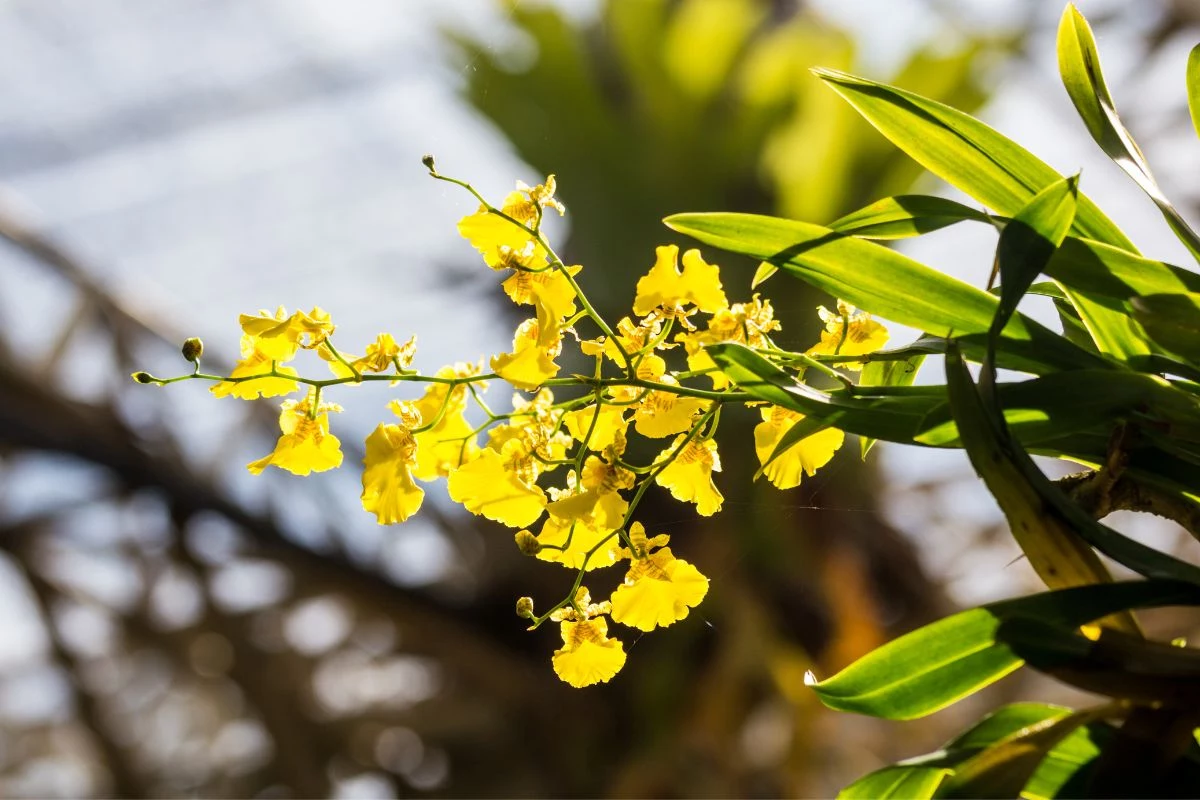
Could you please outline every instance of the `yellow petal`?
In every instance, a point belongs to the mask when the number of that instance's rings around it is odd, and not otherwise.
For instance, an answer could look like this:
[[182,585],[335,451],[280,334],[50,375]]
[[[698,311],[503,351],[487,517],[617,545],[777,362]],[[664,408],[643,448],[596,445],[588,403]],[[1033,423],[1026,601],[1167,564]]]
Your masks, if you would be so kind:
[[712,381],[714,391],[730,387],[730,381],[720,370],[705,350],[701,349],[687,357],[688,369],[693,371],[714,370],[706,374]]
[[[882,348],[887,342],[889,337],[886,327],[871,318],[869,314],[839,302],[837,315],[822,307],[817,310],[826,324],[821,334],[821,341],[808,350],[808,354],[841,355],[859,355],[874,352]],[[855,370],[862,368],[862,362],[840,363],[843,368]]]
[[[517,270],[503,282],[502,287],[515,304],[534,305],[535,299],[533,288],[537,287],[542,291],[548,310],[558,320],[575,314],[575,292],[566,276],[556,269],[552,269],[539,272]],[[570,266],[565,268],[572,277],[583,268],[579,266]]]
[[[655,479],[658,484],[668,489],[675,498],[684,502],[696,502],[699,515],[710,516],[721,508],[723,497],[713,482],[711,472],[721,470],[716,451],[716,443],[710,439],[700,442],[690,441],[674,460],[663,469]],[[683,437],[679,437],[672,446],[659,457],[664,457],[674,450]]]
[[720,282],[718,266],[707,264],[695,248],[684,253],[682,273],[677,269],[678,247],[674,245],[656,247],[656,261],[648,273],[639,280],[633,309],[635,314],[643,316],[660,307],[671,309],[687,303],[695,304],[701,311],[714,312],[728,305]]
[[286,411],[281,418],[281,427],[284,431],[272,453],[247,465],[248,470],[253,474],[259,474],[268,466],[272,465],[301,476],[338,467],[343,461],[339,440],[328,432],[327,414],[318,414],[316,419],[309,419],[304,412],[296,413]]
[[365,439],[366,450],[364,462],[362,503],[365,510],[375,514],[380,525],[402,522],[417,512],[422,503],[424,492],[413,480],[412,469],[419,446],[409,430],[399,425],[382,423]]
[[565,621],[561,623],[561,632],[564,642],[564,647],[556,651],[552,658],[554,670],[560,678],[574,687],[579,688],[610,680],[624,666],[626,655],[619,640],[607,638],[607,623],[602,617],[590,620],[575,622]]
[[[486,264],[494,269],[501,269],[506,266],[505,249],[522,254],[535,239],[531,232],[498,215],[491,214],[482,205],[476,213],[463,217],[458,224],[458,232],[482,254]],[[534,243],[543,259],[546,254]]]
[[[638,433],[650,438],[662,438],[683,432],[690,428],[697,413],[708,406],[708,401],[697,398],[677,395],[672,392],[653,390],[635,408],[634,425]],[[662,382],[667,383],[671,381],[665,376]]]
[[493,371],[513,386],[528,391],[534,391],[545,382],[558,374],[559,367],[543,348],[538,347],[535,343],[516,349],[514,353],[501,354],[492,358],[490,362]]
[[416,478],[427,481],[446,476],[463,463],[474,458],[479,448],[472,436],[474,428],[466,419],[462,410],[447,411],[435,426],[414,435],[417,442],[417,461],[412,473]]
[[[609,566],[615,561],[614,548],[617,541],[611,530],[600,531],[581,520],[570,520],[548,515],[536,539],[544,547],[537,554],[538,559],[559,564],[571,569],[579,569],[585,566],[589,570]],[[588,559],[587,553],[598,546],[602,546]],[[610,540],[613,546],[605,547],[601,545]]]
[[[844,432],[834,428],[827,428],[797,442],[767,466],[763,472],[773,485],[781,489],[789,489],[799,486],[805,474],[811,476],[821,467],[828,463],[844,441]],[[754,435],[756,452],[761,463],[766,463],[785,433],[801,419],[802,415],[773,407],[763,410],[764,421],[755,427]]]
[[540,487],[528,485],[506,468],[501,453],[489,448],[483,448],[476,459],[451,472],[448,483],[449,494],[454,501],[463,504],[470,512],[515,528],[527,527],[539,518],[547,503],[545,494]]
[[708,579],[688,562],[675,558],[669,548],[662,548],[646,558],[634,561],[624,582],[613,594],[611,599],[613,620],[646,631],[669,625],[686,617],[690,609],[701,602],[708,590]]
[[626,406],[590,405],[564,414],[564,425],[573,438],[580,442],[586,442],[590,450],[599,451],[612,445],[618,433],[624,433],[628,426],[625,416]]

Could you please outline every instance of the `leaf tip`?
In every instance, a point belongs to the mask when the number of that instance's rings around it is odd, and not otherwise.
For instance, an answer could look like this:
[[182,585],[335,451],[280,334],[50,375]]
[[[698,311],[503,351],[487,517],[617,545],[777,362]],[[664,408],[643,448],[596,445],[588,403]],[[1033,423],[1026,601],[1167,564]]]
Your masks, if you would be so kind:
[[815,674],[812,670],[806,670],[803,677],[803,682],[806,687],[816,687],[819,683],[819,682]]

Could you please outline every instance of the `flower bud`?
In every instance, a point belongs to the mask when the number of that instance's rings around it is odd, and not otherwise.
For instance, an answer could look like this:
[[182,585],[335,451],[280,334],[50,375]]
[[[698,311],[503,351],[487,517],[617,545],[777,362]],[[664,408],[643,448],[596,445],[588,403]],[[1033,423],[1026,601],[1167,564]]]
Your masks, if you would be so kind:
[[421,160],[424,166],[431,172],[435,172],[435,162],[433,154],[425,154]]
[[534,534],[527,530],[520,530],[515,536],[515,541],[518,547],[523,554],[529,556],[535,556],[541,549],[541,545]]
[[516,604],[516,613],[518,617],[532,619],[534,616],[534,604],[532,598],[525,596],[518,598]]
[[142,371],[132,373],[131,377],[137,382],[141,384],[149,384],[153,382],[153,377],[149,374]]
[[202,340],[196,337],[190,337],[184,341],[181,349],[184,357],[187,361],[194,363],[198,361],[203,353],[204,346]]

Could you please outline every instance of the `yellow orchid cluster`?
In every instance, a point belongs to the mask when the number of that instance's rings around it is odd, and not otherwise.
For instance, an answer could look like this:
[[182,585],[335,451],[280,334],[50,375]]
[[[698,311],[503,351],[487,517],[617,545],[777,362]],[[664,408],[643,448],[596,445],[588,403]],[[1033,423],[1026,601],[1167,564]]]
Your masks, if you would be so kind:
[[[492,269],[506,273],[501,287],[514,303],[533,307],[533,315],[516,328],[511,351],[493,355],[488,365],[456,363],[425,376],[413,369],[415,338],[400,343],[384,332],[359,357],[340,352],[333,343],[334,324],[320,308],[288,314],[284,309],[241,316],[241,359],[225,377],[200,372],[198,339],[183,348],[196,369],[190,374],[162,379],[136,372],[138,382],[164,384],[195,378],[213,381],[213,394],[248,399],[306,393],[283,402],[275,450],[247,466],[255,475],[272,465],[300,476],[341,465],[340,441],[330,432],[328,414],[342,409],[321,399],[329,387],[382,380],[425,384],[421,397],[389,403],[394,420],[379,424],[366,439],[361,503],[382,525],[402,522],[417,512],[425,496],[421,484],[446,477],[449,496],[468,511],[512,528],[520,551],[576,572],[566,597],[539,615],[531,598],[519,598],[516,612],[535,628],[547,621],[559,622],[563,645],[551,658],[557,675],[576,688],[610,680],[627,658],[620,640],[610,636],[608,620],[646,632],[684,619],[706,596],[709,581],[696,567],[672,554],[667,533],[649,536],[633,515],[644,494],[655,484],[706,517],[719,511],[724,499],[712,476],[721,469],[715,435],[725,404],[749,405],[754,399],[734,387],[704,350],[714,343],[739,342],[791,367],[828,355],[852,371],[862,366],[844,358],[878,350],[888,339],[884,326],[839,301],[836,312],[819,309],[825,328],[818,343],[801,355],[780,350],[769,337],[780,328],[769,301],[755,295],[747,302],[729,304],[717,268],[696,251],[661,245],[648,272],[637,282],[632,315],[610,326],[594,309],[577,281],[583,267],[565,265],[549,244],[540,226],[546,209],[566,213],[556,196],[554,176],[534,187],[519,183],[497,208],[467,183],[437,173],[431,159],[425,161],[434,177],[464,187],[480,201],[479,209],[458,222],[458,229]],[[753,436],[766,478],[782,490],[794,487],[830,460],[844,439],[841,431],[825,427],[776,453],[801,414],[764,404]],[[583,581],[588,571],[620,564],[626,576],[608,600],[594,603]],[[559,377],[561,356],[568,333],[583,357],[593,359],[592,376]],[[487,383],[498,379],[517,389],[510,412],[494,413],[481,398]],[[332,378],[303,378],[289,365],[303,349],[313,351],[328,365]],[[625,454],[631,434],[666,444],[649,463],[631,463]],[[667,361],[680,346],[687,364],[673,370]],[[582,339],[576,327],[596,328],[595,339]],[[481,412],[482,425],[467,419]]]

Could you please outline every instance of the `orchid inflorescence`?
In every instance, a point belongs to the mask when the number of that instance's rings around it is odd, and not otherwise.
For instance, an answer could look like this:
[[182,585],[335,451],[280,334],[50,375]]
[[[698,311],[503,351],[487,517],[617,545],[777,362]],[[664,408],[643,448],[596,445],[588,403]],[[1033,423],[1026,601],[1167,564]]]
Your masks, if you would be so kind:
[[[756,294],[747,302],[729,304],[717,268],[693,249],[680,255],[677,245],[658,246],[653,266],[637,283],[632,315],[612,326],[596,312],[577,280],[583,267],[564,264],[541,229],[545,211],[566,212],[555,196],[555,176],[532,188],[520,182],[498,207],[488,203],[470,184],[438,173],[431,158],[424,159],[432,177],[463,187],[481,202],[477,211],[459,220],[458,231],[479,251],[488,267],[507,274],[501,286],[514,303],[533,307],[534,315],[517,326],[511,350],[480,364],[456,363],[427,376],[412,368],[416,337],[400,342],[383,332],[356,357],[333,345],[334,324],[322,309],[241,315],[241,359],[227,376],[201,372],[199,340],[190,339],[184,350],[195,371],[170,379],[135,372],[137,381],[162,385],[192,379],[213,381],[213,395],[252,399],[305,393],[283,401],[275,450],[247,466],[256,475],[271,465],[301,476],[341,466],[342,453],[327,416],[342,408],[323,399],[327,388],[376,381],[426,384],[421,397],[389,403],[395,421],[380,423],[365,441],[362,504],[382,525],[403,522],[418,511],[425,495],[421,483],[446,477],[449,496],[468,511],[515,529],[520,552],[576,571],[574,582],[561,600],[539,615],[531,598],[519,598],[516,612],[536,628],[548,620],[560,623],[563,645],[551,659],[558,676],[576,688],[607,681],[619,671],[627,658],[620,640],[609,636],[608,619],[646,632],[684,619],[706,596],[709,581],[694,565],[673,555],[667,533],[648,534],[634,515],[649,486],[656,483],[706,517],[721,509],[723,498],[712,477],[721,468],[715,436],[725,404],[759,404],[762,418],[753,435],[764,476],[780,489],[791,489],[830,460],[843,441],[842,431],[827,426],[775,452],[801,414],[756,400],[733,385],[704,350],[711,343],[739,342],[797,375],[812,367],[849,382],[824,359],[852,372],[862,366],[844,358],[875,351],[887,341],[886,329],[867,315],[839,301],[836,311],[818,310],[825,325],[819,342],[802,354],[780,349],[770,338],[780,327],[769,301]],[[589,571],[620,564],[627,574],[608,600],[594,603],[583,581]],[[567,341],[594,362],[591,375],[560,376],[559,358]],[[630,428],[639,436],[667,444],[649,464],[625,459]],[[488,382],[500,380],[518,390],[510,412],[496,413],[482,399]],[[325,360],[333,378],[307,379],[289,365],[305,349]],[[472,402],[486,418],[480,426],[467,420]],[[576,328],[595,327],[595,339],[582,339]],[[556,486],[544,479],[561,475]]]

